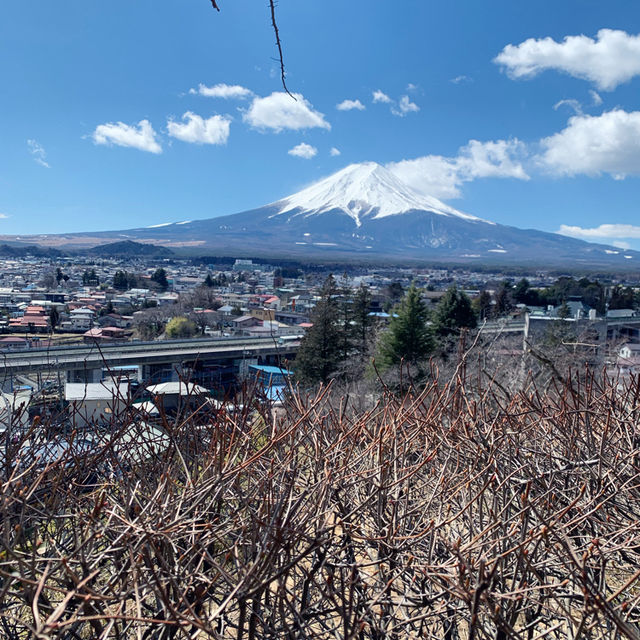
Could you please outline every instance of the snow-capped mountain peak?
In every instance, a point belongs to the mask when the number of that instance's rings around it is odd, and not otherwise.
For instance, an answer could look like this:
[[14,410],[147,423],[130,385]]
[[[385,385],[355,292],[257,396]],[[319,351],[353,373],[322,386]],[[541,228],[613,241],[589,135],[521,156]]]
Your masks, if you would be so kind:
[[479,218],[463,213],[430,196],[418,192],[384,167],[374,162],[367,162],[351,165],[297,193],[272,204],[280,210],[275,215],[299,211],[301,215],[312,215],[334,210],[340,210],[353,218],[357,226],[361,225],[363,218],[368,217],[376,219],[403,213],[414,210],[426,210],[440,215],[460,217],[469,220],[479,220]]

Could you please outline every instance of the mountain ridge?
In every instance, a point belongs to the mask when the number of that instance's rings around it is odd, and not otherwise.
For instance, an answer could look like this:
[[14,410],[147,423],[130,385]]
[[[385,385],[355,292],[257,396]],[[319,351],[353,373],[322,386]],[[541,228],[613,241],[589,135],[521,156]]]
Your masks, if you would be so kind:
[[378,163],[363,163],[350,165],[298,192],[262,207],[239,213],[201,220],[185,220],[117,231],[20,237],[26,242],[51,246],[80,248],[127,240],[158,245],[176,250],[245,255],[280,255],[309,260],[337,256],[341,258],[391,259],[430,262],[529,264],[544,266],[580,265],[611,266],[627,270],[637,269],[640,264],[640,253],[588,242],[553,233],[498,224],[457,210],[433,197],[418,192]]

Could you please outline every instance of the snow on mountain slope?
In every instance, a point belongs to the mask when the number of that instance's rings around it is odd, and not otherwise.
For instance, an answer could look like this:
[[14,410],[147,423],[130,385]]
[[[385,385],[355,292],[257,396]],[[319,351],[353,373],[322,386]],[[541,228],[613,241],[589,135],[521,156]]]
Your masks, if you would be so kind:
[[384,167],[374,162],[351,165],[297,193],[270,205],[280,209],[274,216],[292,212],[296,215],[308,216],[338,209],[352,217],[358,227],[362,225],[362,219],[366,217],[377,219],[414,210],[426,210],[445,216],[453,216],[478,222],[482,219],[461,212],[432,197],[417,192]]

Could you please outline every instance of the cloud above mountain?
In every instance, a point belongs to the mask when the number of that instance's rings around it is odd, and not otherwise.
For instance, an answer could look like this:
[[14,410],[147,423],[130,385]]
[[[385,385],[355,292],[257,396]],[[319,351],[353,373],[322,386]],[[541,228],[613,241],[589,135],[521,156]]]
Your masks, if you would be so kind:
[[302,94],[296,93],[291,96],[284,92],[274,92],[270,96],[254,98],[249,108],[243,115],[243,120],[255,129],[277,133],[287,130],[300,130],[318,128],[330,130],[331,126],[323,114],[313,108],[312,104],[304,98]]
[[453,157],[437,155],[428,155],[414,159],[391,163],[387,166],[393,173],[419,191],[444,199],[457,198],[461,197],[461,188],[463,184],[481,178],[514,178],[528,181],[529,176],[521,162],[526,155],[526,147],[522,142],[516,139],[484,142],[473,140],[459,150],[457,155]]
[[205,97],[227,99],[245,99],[253,96],[254,94],[251,90],[239,85],[230,85],[222,83],[214,85],[209,87],[201,83],[198,87],[198,90],[193,88],[189,90],[189,94],[196,95],[200,95]]
[[360,111],[365,110],[364,104],[358,99],[354,100],[346,99],[336,105],[336,108],[341,111],[360,110]]
[[542,140],[541,145],[543,150],[536,160],[544,169],[556,175],[567,176],[582,174],[593,176],[608,174],[617,179],[622,179],[629,175],[640,175],[640,111],[628,112],[620,109],[616,109],[597,116],[577,115],[569,119],[567,127],[561,131]]
[[128,125],[122,122],[109,123],[98,125],[91,136],[95,145],[113,145],[132,148],[156,154],[162,153],[162,148],[157,139],[157,135],[148,119],[143,119],[136,125]]
[[625,249],[631,248],[632,244],[638,245],[635,241],[640,240],[640,226],[623,223],[607,223],[591,228],[584,228],[579,226],[575,226],[562,224],[558,231],[559,234],[591,242],[601,242]]
[[584,35],[566,36],[562,42],[558,42],[549,37],[539,39],[531,38],[517,45],[508,44],[493,61],[502,67],[510,77],[516,79],[533,77],[547,70],[556,70],[591,82],[604,91],[611,91],[621,84],[640,74],[640,35],[631,35],[622,30],[600,29],[594,39]]
[[288,151],[288,154],[294,156],[299,157],[305,159],[311,159],[317,155],[317,148],[313,147],[313,146],[306,143],[300,143]]
[[177,122],[170,120],[167,124],[167,130],[170,136],[185,142],[196,144],[202,144],[221,145],[226,144],[229,137],[231,118],[227,116],[215,115],[207,119],[205,119],[195,113],[188,111],[182,117],[182,122]]

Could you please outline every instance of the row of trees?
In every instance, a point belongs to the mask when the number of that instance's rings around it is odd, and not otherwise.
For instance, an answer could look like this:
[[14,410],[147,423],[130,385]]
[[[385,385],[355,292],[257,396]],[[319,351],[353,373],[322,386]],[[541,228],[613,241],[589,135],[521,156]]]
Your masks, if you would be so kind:
[[302,340],[296,360],[296,373],[299,379],[307,383],[326,382],[336,377],[356,378],[364,374],[369,358],[373,356],[379,370],[385,371],[404,363],[416,367],[418,374],[424,373],[424,364],[435,351],[446,352],[462,328],[474,328],[478,321],[469,297],[455,286],[450,288],[431,314],[418,288],[412,285],[400,302],[392,311],[387,330],[376,331],[376,316],[370,314],[372,295],[364,284],[355,291],[337,283],[331,274],[324,283],[311,318],[313,324]]
[[482,311],[481,316],[495,315],[499,316],[506,313],[518,304],[523,304],[527,306],[559,306],[571,299],[580,300],[585,304],[594,309],[601,315],[608,309],[637,308],[640,304],[640,294],[631,288],[620,285],[612,286],[587,278],[576,279],[572,277],[564,276],[557,279],[551,286],[539,289],[531,287],[529,280],[524,278],[515,283],[509,280],[504,280],[498,285],[495,295],[495,305],[491,308],[491,300],[488,292],[481,292],[481,300],[477,298],[477,308]]

